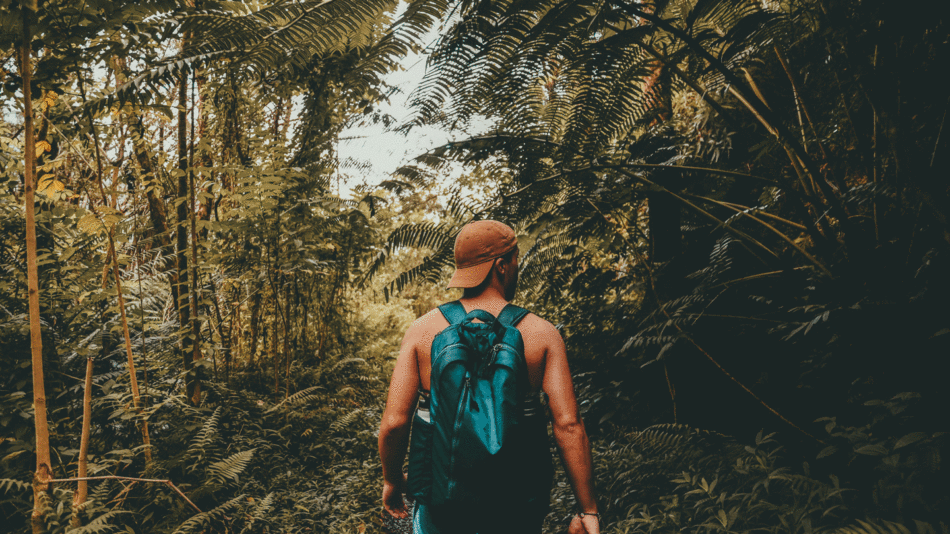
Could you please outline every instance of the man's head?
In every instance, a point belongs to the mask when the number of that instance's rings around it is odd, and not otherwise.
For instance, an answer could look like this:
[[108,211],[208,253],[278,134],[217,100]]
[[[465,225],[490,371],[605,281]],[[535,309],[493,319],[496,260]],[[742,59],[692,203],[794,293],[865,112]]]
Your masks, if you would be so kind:
[[455,241],[455,255],[456,271],[449,283],[448,287],[464,288],[466,297],[474,296],[482,293],[496,279],[504,291],[505,299],[512,300],[517,283],[518,271],[518,256],[517,239],[513,230],[507,225],[498,221],[484,220],[471,223],[462,228]]

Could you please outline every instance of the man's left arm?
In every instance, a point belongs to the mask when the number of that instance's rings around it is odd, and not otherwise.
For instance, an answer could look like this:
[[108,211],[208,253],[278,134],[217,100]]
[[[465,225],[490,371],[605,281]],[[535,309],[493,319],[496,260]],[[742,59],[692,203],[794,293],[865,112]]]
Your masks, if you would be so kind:
[[384,477],[383,494],[383,505],[385,510],[393,516],[399,518],[409,517],[402,495],[405,490],[405,477],[402,468],[408,447],[412,412],[418,396],[419,376],[416,348],[421,336],[421,328],[417,321],[411,326],[404,337],[392,376],[386,406],[382,418],[379,436],[379,449]]

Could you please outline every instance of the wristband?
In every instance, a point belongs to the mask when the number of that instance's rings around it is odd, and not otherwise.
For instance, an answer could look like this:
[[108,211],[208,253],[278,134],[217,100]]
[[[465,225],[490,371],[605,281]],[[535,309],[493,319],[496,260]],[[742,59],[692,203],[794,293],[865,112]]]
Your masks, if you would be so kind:
[[583,519],[585,517],[590,516],[594,517],[598,520],[598,524],[600,522],[600,518],[598,513],[594,512],[593,513],[589,512],[578,512],[578,516]]

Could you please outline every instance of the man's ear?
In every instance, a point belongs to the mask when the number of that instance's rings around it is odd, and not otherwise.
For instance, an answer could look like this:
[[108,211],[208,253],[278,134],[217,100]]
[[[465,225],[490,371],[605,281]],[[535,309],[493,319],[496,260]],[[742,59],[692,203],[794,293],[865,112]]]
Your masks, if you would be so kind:
[[504,275],[507,268],[506,262],[504,257],[500,257],[493,260],[495,261],[494,268],[500,275]]

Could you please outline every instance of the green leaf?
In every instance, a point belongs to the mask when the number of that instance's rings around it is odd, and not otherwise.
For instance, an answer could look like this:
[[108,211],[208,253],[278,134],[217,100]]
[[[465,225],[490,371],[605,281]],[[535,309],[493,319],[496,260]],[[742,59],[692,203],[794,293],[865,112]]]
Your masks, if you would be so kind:
[[917,442],[928,437],[927,433],[919,432],[914,432],[904,436],[900,439],[897,442],[894,446],[894,450],[899,449]]
[[869,444],[858,448],[854,451],[858,454],[873,456],[885,456],[888,452],[887,448],[879,444]]

